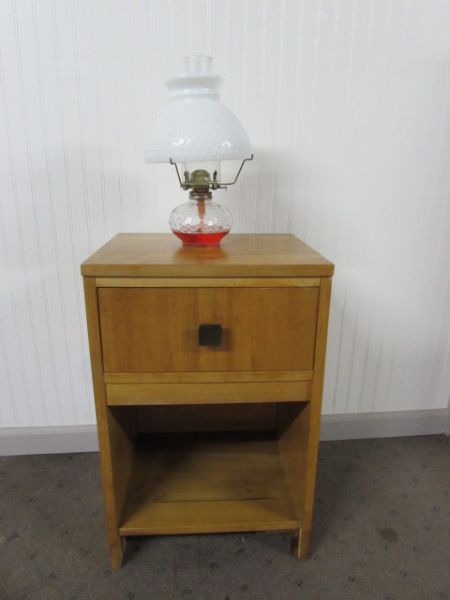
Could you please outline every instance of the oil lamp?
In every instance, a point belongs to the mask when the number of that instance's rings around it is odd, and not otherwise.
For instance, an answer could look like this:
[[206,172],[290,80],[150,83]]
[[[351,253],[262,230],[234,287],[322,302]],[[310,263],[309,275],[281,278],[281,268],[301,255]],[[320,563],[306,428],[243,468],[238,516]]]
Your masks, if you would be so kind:
[[[207,56],[190,56],[184,59],[185,71],[181,76],[169,80],[165,83],[170,92],[170,102],[161,116],[151,139],[145,146],[145,160],[149,163],[169,163],[174,165],[181,189],[189,190],[189,200],[172,211],[168,222],[172,231],[185,244],[198,245],[216,245],[231,230],[232,218],[230,211],[212,200],[212,192],[217,189],[225,189],[236,182],[245,162],[253,158],[248,137],[237,117],[219,101],[218,89],[222,82],[221,78],[212,74],[212,59]],[[229,182],[221,180],[224,161],[240,161]]]

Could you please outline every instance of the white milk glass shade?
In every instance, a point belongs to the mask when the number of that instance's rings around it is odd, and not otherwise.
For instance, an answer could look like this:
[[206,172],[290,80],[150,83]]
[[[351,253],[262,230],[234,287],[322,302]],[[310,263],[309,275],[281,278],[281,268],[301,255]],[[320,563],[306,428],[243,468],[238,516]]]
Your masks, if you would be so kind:
[[204,56],[192,56],[185,59],[185,74],[165,82],[170,92],[170,102],[162,114],[150,140],[145,145],[144,156],[147,163],[176,162],[192,162],[234,160],[248,158],[251,154],[251,147],[247,134],[236,116],[219,101],[218,89],[222,81],[221,78],[212,74],[212,58]]

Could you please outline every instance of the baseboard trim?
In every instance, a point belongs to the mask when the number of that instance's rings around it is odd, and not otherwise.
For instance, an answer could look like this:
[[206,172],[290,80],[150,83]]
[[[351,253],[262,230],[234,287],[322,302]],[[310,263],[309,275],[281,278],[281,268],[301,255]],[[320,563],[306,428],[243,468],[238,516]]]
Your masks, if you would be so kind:
[[322,415],[321,432],[321,441],[328,441],[352,439],[378,438],[441,434],[447,434],[447,427],[448,413],[447,409],[429,409],[425,410],[401,411],[327,415]]
[[11,456],[39,454],[93,452],[98,450],[98,445],[96,425],[77,425],[73,426],[60,426],[0,428],[0,456]]
[[[321,441],[426,435],[437,434],[447,434],[448,416],[447,409],[427,410],[329,415],[322,415],[321,432]],[[31,427],[0,428],[0,456],[11,456],[39,454],[93,452],[98,451],[98,444],[95,424],[73,426]]]

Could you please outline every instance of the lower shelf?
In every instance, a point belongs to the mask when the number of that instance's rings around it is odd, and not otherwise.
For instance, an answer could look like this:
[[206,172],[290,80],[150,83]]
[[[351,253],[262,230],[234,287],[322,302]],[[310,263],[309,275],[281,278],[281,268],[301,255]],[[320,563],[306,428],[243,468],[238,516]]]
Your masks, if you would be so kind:
[[232,531],[283,530],[297,529],[300,525],[284,470],[280,462],[278,443],[273,433],[243,433],[185,434],[162,434],[142,436],[137,445],[119,532],[125,536],[160,534],[211,533]]

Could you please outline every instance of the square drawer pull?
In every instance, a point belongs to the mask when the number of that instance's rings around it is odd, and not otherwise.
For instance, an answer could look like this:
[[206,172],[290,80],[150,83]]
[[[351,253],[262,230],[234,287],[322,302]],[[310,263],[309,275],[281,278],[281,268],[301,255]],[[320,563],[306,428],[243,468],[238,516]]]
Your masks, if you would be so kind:
[[216,347],[220,346],[222,342],[222,326],[219,324],[201,324],[198,328],[198,342],[199,346],[203,346]]

